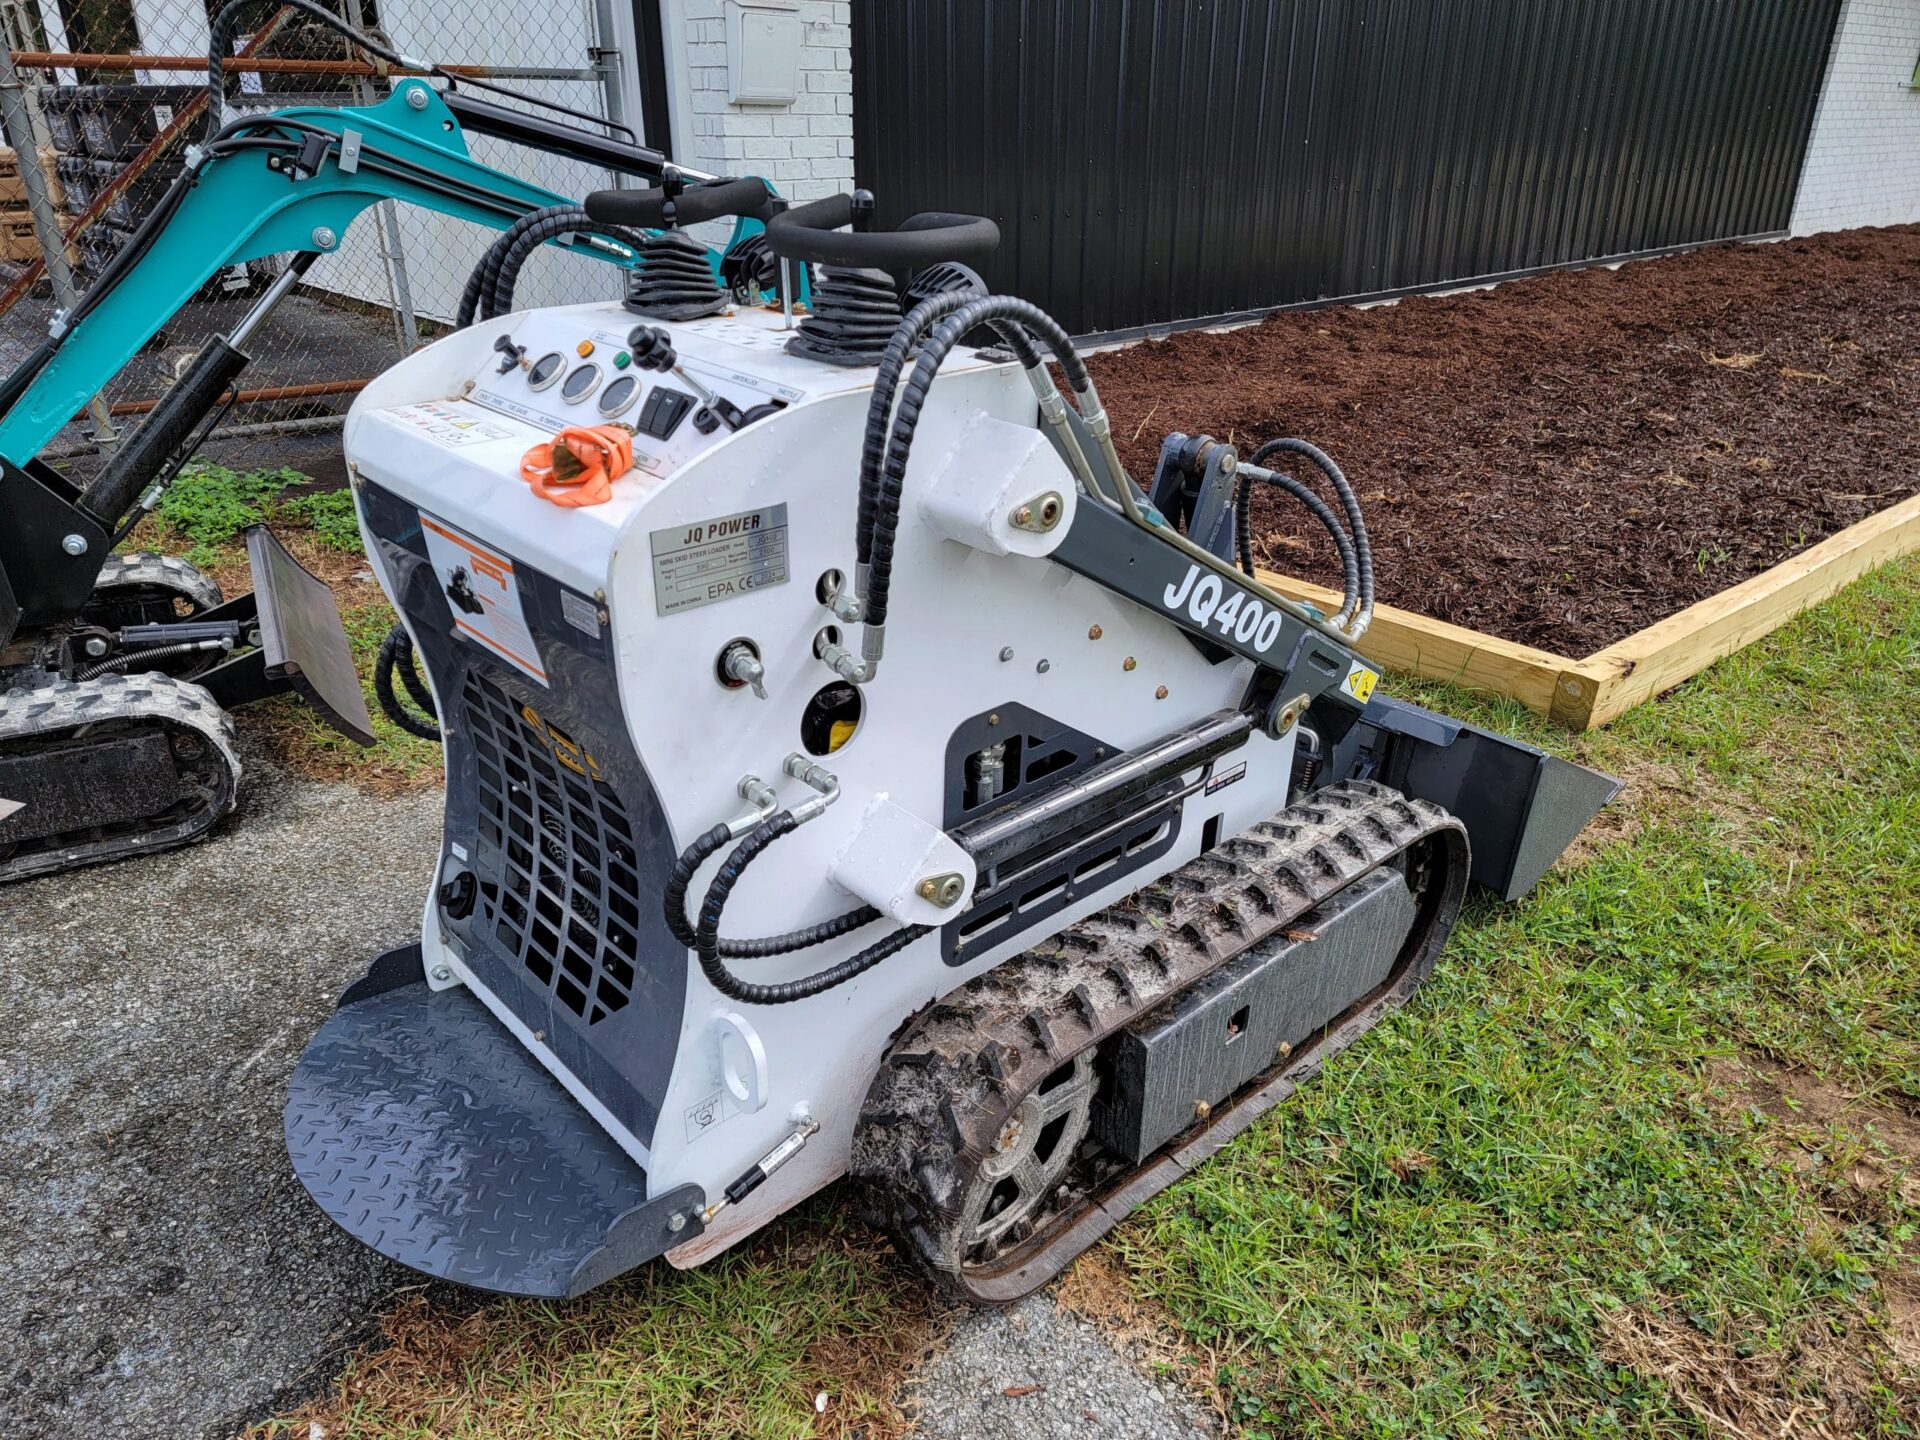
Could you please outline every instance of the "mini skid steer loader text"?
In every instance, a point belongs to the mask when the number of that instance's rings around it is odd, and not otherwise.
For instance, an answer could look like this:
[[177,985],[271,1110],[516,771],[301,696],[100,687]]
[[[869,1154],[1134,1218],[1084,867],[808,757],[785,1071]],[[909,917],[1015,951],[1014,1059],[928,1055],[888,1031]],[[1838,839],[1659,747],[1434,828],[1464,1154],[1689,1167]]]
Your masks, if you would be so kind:
[[[298,1063],[285,1114],[293,1166],[330,1216],[374,1248],[424,1272],[497,1292],[569,1297],[656,1256],[698,1264],[839,1175],[853,1175],[907,1252],[954,1294],[989,1303],[1024,1295],[1407,999],[1435,964],[1471,878],[1510,898],[1524,893],[1617,787],[1608,778],[1382,695],[1357,647],[1373,606],[1372,556],[1355,494],[1329,456],[1284,438],[1245,456],[1206,436],[1170,435],[1144,489],[1123,471],[1093,384],[1067,335],[1034,304],[986,293],[975,269],[999,238],[982,217],[930,213],[878,231],[865,194],[781,210],[758,180],[590,196],[586,212],[609,224],[657,228],[626,299],[485,318],[393,367],[356,401],[345,437],[365,541],[405,627],[406,688],[435,712],[446,745],[447,827],[419,942],[377,958]],[[1346,570],[1346,603],[1331,617],[1286,601],[1242,565],[1251,488],[1277,485],[1326,525]],[[728,299],[683,253],[671,224],[728,215],[767,220],[758,244],[813,285],[805,320]],[[557,496],[534,462],[562,431],[612,423],[630,432],[632,467],[589,495]]]

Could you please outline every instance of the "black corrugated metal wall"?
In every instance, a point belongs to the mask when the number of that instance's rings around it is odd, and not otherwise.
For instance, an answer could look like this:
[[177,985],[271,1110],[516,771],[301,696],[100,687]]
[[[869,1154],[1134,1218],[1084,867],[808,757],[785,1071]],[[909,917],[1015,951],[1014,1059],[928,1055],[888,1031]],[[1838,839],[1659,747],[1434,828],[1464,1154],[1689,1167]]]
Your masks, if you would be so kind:
[[1372,294],[1785,229],[1840,0],[859,0],[852,6],[856,170],[888,223],[925,209],[991,214],[1004,233],[988,279],[1046,306],[1075,334],[1110,332],[1333,297]]

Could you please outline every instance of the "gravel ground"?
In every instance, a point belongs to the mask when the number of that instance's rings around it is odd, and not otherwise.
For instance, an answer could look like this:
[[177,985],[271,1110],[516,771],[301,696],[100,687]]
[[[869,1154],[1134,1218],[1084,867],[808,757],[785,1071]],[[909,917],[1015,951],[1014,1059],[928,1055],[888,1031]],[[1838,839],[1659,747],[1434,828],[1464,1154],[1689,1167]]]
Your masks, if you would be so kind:
[[299,1052],[341,989],[382,949],[413,938],[438,838],[439,792],[387,799],[276,775],[265,757],[247,752],[242,809],[211,842],[182,852],[8,887],[0,952],[0,1105],[8,1119],[0,1153],[0,1212],[12,1220],[0,1273],[0,1434],[11,1440],[66,1440],[79,1435],[226,1436],[334,1353],[406,1275],[333,1229],[288,1170],[279,1121],[284,1086]]
[[908,1404],[916,1417],[913,1434],[923,1440],[986,1440],[990,1437],[1017,1437],[1021,1440],[1099,1440],[1184,1440],[1220,1434],[1215,1420],[1176,1387],[1148,1380],[1092,1323],[1060,1311],[1044,1293],[1000,1312],[972,1312],[959,1322],[946,1349],[923,1363],[912,1380]]
[[[287,1167],[279,1118],[285,1083],[302,1048],[337,996],[379,950],[413,938],[439,832],[438,791],[386,799],[281,773],[244,739],[243,809],[205,846],[23,884],[5,890],[6,935],[0,943],[0,1106],[10,1119],[0,1149],[0,1211],[15,1222],[0,1272],[0,1331],[12,1352],[0,1365],[0,1437],[28,1440],[111,1434],[166,1440],[221,1440],[333,1367],[347,1342],[362,1338],[393,1291],[418,1279],[353,1242],[320,1215]],[[919,1435],[934,1440],[997,1436],[1190,1437],[1218,1431],[1179,1388],[1151,1382],[1099,1330],[1040,1296],[1004,1312],[970,1312],[910,1382]]]

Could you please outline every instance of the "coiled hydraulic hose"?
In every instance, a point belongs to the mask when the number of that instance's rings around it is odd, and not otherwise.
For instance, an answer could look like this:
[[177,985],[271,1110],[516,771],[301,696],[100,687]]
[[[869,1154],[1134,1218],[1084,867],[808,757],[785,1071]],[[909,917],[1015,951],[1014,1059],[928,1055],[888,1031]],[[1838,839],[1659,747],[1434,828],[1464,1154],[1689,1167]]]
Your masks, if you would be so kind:
[[490,319],[512,312],[518,276],[527,258],[540,246],[562,234],[579,233],[602,235],[637,249],[642,237],[628,229],[592,219],[578,203],[539,208],[520,218],[497,237],[470,274],[463,289],[456,316],[456,328],[465,328],[477,319]]
[[1300,454],[1322,471],[1334,489],[1346,516],[1359,569],[1360,608],[1344,632],[1351,639],[1358,639],[1370,625],[1375,605],[1375,582],[1370,543],[1364,519],[1356,494],[1337,464],[1321,450],[1307,441],[1295,438],[1270,440],[1255,451],[1250,463],[1261,466],[1273,455],[1283,453]]
[[874,629],[885,625],[893,554],[906,466],[919,416],[938,370],[960,338],[983,322],[1012,320],[1047,346],[1061,366],[1083,414],[1093,413],[1098,404],[1089,373],[1066,333],[1050,316],[1029,302],[1008,295],[973,298],[938,323],[921,348],[916,366],[899,400],[875,499],[864,623]]
[[850,980],[902,950],[929,932],[931,927],[916,924],[902,928],[829,968],[793,981],[765,984],[744,981],[725,966],[718,929],[728,898],[749,864],[776,840],[798,827],[791,811],[783,810],[769,817],[745,837],[724,862],[708,888],[696,928],[694,949],[704,974],[718,992],[741,1003],[766,1005],[790,1003],[815,996]]
[[[856,558],[862,566],[871,562],[873,523],[877,508],[879,477],[888,442],[896,389],[907,358],[936,322],[979,297],[978,292],[960,291],[933,296],[916,306],[896,329],[881,357],[871,395],[859,473]],[[1041,356],[1031,337],[1017,324],[1002,322],[994,327],[1024,366],[1031,369],[1041,364]]]
[[[742,940],[718,938],[718,954],[730,958],[765,958],[804,949],[844,936],[879,918],[880,912],[869,905],[811,926],[773,936]],[[686,917],[685,900],[696,870],[732,838],[731,828],[723,823],[698,836],[677,859],[663,894],[665,920],[676,939],[689,948],[697,948],[697,927]]]
[[[1341,563],[1343,582],[1343,606],[1332,622],[1337,626],[1344,626],[1356,615],[1361,604],[1361,596],[1357,552],[1352,540],[1332,510],[1321,497],[1301,482],[1286,474],[1270,471],[1265,474],[1269,482],[1299,502],[1325,529],[1335,545]],[[1251,546],[1250,505],[1255,476],[1254,466],[1244,465],[1240,468],[1234,504],[1236,545],[1239,565],[1243,573],[1251,577],[1255,575]]]
[[[383,640],[376,657],[374,672],[375,694],[381,709],[393,723],[408,733],[437,743],[443,741],[443,733],[437,722],[437,711],[431,691],[417,669],[415,653],[411,638],[403,626],[396,623]],[[412,701],[430,718],[423,720],[409,712],[399,699],[394,683],[396,670]]]

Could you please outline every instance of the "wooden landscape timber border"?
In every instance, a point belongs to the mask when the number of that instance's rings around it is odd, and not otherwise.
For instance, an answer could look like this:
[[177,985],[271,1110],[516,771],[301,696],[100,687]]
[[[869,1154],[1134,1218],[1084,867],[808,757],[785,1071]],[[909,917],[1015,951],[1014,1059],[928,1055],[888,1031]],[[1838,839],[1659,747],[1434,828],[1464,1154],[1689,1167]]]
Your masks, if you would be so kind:
[[[1915,495],[1838,533],[1754,577],[1699,602],[1585,658],[1569,658],[1391,607],[1380,606],[1359,648],[1369,658],[1390,669],[1512,698],[1578,732],[1598,727],[1778,628],[1795,614],[1827,598],[1872,569],[1920,549],[1920,495]],[[1259,577],[1290,598],[1307,600],[1331,614],[1342,604],[1339,593],[1263,569]]]

